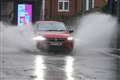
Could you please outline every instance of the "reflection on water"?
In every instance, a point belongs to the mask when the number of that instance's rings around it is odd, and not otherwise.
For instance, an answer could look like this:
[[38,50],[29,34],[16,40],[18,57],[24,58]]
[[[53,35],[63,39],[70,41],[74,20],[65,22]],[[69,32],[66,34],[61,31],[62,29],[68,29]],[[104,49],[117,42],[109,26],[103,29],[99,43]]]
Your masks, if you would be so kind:
[[[77,57],[73,56],[47,56],[37,55],[35,61],[35,70],[34,75],[35,73],[35,79],[33,80],[120,80],[115,78],[117,77],[116,74],[116,59],[112,57],[99,54],[99,55],[95,53],[91,52],[93,53],[89,54],[93,56],[84,57],[87,55],[80,55],[83,57],[75,56]],[[84,51],[83,54],[85,54]],[[119,73],[118,71],[117,75]]]
[[65,58],[66,63],[65,67],[66,77],[67,75],[67,80],[74,80],[73,76],[72,78],[74,70],[73,69],[73,64],[74,60],[73,57],[69,56]]
[[74,80],[73,76],[72,78],[73,72],[73,65],[74,59],[70,56],[65,57],[61,59],[62,58],[56,58],[58,59],[57,61],[55,57],[48,59],[50,58],[46,58],[42,56],[38,55],[37,57],[36,55],[35,64],[35,72],[34,72],[36,76],[37,77],[33,80]]
[[37,80],[44,80],[44,75],[45,77],[44,69],[45,71],[46,67],[44,63],[44,58],[41,56],[36,56],[35,63],[35,75],[38,77],[34,79]]

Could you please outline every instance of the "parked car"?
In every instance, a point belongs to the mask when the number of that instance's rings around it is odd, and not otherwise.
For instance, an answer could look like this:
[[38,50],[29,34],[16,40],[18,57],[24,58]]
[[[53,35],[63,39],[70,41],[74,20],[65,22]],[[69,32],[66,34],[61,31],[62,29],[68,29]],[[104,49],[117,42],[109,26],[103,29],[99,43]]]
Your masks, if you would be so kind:
[[60,50],[65,51],[72,51],[74,46],[74,42],[73,37],[69,34],[73,32],[73,30],[68,30],[65,26],[63,22],[51,21],[37,21],[34,26],[34,31],[36,35],[33,39],[34,40],[38,43],[36,45],[38,49],[47,50],[52,50],[57,51],[59,50],[62,51]]

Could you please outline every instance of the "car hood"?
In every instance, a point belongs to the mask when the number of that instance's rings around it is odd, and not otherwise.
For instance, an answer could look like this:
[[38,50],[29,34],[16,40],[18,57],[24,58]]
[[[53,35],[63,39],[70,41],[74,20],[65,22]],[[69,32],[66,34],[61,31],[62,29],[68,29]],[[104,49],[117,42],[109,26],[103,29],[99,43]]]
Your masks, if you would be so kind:
[[66,38],[70,36],[71,35],[67,32],[39,32],[38,35],[41,35],[47,38]]

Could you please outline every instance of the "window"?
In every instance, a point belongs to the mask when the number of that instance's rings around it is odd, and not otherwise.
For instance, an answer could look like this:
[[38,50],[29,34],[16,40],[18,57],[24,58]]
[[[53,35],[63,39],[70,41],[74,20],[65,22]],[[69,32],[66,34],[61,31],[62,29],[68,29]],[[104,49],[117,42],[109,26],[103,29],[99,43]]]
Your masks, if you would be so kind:
[[66,31],[66,28],[64,24],[60,22],[42,22],[35,24],[35,30],[42,31]]
[[69,10],[69,0],[58,0],[58,11],[61,12],[68,12]]
[[59,10],[62,10],[63,8],[63,2],[59,2]]

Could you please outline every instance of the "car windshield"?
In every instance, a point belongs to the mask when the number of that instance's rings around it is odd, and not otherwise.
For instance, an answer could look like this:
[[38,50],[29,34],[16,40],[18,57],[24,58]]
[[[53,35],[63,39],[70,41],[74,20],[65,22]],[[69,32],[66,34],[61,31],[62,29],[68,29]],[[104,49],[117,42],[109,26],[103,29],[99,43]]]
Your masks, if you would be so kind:
[[35,26],[36,29],[42,31],[66,31],[65,25],[64,24],[59,22],[53,23],[48,23],[42,22],[44,23],[37,23]]

